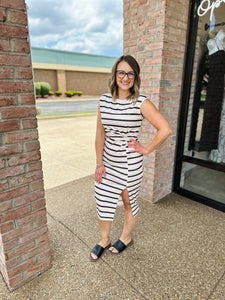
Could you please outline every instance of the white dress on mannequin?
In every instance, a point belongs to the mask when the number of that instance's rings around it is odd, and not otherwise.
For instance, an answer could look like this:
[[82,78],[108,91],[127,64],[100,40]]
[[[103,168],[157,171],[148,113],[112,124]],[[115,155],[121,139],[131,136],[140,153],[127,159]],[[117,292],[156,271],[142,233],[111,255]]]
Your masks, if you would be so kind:
[[208,40],[207,45],[209,51],[209,55],[211,55],[216,52],[220,50],[225,50],[225,32],[222,28],[216,35],[214,38]]

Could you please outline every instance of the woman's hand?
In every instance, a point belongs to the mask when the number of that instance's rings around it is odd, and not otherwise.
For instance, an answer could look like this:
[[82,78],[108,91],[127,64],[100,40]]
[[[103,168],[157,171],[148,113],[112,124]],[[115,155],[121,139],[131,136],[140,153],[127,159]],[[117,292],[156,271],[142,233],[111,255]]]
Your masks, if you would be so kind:
[[95,174],[95,180],[99,185],[102,181],[102,178],[103,176],[106,177],[106,171],[104,165],[100,167],[96,167]]
[[130,148],[134,148],[129,150],[131,151],[129,152],[136,152],[140,154],[144,154],[142,155],[148,154],[148,152],[146,148],[137,141],[133,139],[131,139],[129,143],[128,141],[128,147]]

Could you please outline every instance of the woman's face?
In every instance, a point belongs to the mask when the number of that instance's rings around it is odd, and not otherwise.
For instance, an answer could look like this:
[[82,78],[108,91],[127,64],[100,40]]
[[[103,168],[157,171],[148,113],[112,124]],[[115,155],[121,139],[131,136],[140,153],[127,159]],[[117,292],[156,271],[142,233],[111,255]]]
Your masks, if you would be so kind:
[[134,84],[135,74],[133,70],[127,62],[123,61],[118,64],[116,74],[116,81],[118,86],[118,90],[125,91],[129,91],[130,89]]

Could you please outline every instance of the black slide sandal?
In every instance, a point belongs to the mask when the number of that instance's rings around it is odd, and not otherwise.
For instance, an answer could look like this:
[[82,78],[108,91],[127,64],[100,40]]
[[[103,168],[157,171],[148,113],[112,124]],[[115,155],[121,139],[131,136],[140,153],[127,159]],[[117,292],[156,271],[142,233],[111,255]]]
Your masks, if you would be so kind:
[[[95,246],[92,250],[90,254],[90,258],[92,262],[94,262],[98,260],[100,258],[104,251],[105,250],[111,247],[111,242],[109,245],[104,248],[101,246],[97,244]],[[92,252],[94,254],[98,257],[95,260],[91,255]]]
[[119,252],[115,253],[111,251],[109,251],[113,254],[118,254],[125,250],[125,249],[133,244],[133,240],[132,240],[126,245],[119,239],[111,246],[113,247]]

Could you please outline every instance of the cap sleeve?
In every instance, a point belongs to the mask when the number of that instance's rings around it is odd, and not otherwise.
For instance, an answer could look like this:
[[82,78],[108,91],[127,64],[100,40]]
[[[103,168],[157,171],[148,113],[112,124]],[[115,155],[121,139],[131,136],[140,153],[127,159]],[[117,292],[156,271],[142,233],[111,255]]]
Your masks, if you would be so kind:
[[140,108],[143,102],[147,99],[148,99],[147,96],[143,95],[139,95],[138,102],[137,100],[136,106]]

